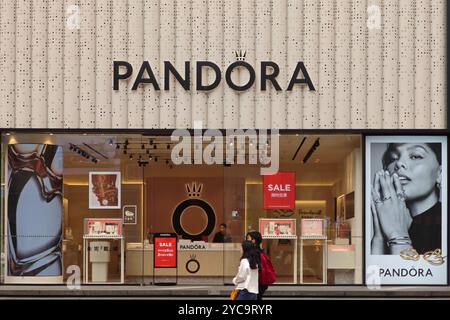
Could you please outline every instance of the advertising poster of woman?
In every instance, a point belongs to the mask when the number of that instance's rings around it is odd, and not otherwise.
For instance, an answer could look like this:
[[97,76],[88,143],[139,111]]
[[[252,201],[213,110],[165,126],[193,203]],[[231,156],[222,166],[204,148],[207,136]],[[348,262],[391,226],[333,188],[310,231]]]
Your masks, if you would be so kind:
[[365,173],[366,189],[366,204],[365,208],[366,220],[366,282],[384,284],[447,284],[447,138],[442,136],[367,136],[366,141],[366,169]]

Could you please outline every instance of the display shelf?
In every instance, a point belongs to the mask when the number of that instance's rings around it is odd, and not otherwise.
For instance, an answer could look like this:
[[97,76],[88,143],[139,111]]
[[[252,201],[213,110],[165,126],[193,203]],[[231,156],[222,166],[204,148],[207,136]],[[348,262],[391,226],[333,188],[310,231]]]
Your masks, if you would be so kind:
[[84,234],[83,239],[111,239],[118,240],[123,239],[123,236],[115,235],[85,235]]
[[312,235],[310,236],[300,236],[300,239],[303,240],[326,240],[328,239],[327,236],[321,236],[317,235],[317,236]]
[[281,235],[277,236],[262,236],[263,239],[276,239],[274,240],[281,239],[291,239],[296,240],[297,238],[298,237],[294,235],[290,235],[282,236],[284,235]]

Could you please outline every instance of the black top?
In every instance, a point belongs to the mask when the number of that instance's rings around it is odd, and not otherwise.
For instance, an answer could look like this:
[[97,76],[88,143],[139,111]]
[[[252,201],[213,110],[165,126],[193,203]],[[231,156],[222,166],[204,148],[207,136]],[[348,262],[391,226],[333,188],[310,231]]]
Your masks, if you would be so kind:
[[413,218],[413,221],[409,230],[409,234],[412,241],[413,248],[417,250],[420,255],[428,251],[434,251],[435,249],[442,248],[441,235],[441,226],[442,222],[441,217],[441,202],[437,202],[434,206],[429,209],[421,214]]
[[231,242],[231,236],[230,238],[227,234],[226,236],[221,232],[220,231],[216,233],[213,240],[213,243],[220,243]]

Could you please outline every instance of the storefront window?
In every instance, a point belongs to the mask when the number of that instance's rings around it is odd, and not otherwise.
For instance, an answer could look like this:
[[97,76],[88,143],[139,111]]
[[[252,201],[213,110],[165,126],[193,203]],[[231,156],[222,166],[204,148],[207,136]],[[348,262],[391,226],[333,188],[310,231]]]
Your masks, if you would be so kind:
[[[262,165],[248,160],[261,150],[252,146],[258,142],[247,138],[242,145],[224,140],[224,162],[212,164],[189,162],[179,164],[172,151],[177,147],[168,135],[116,134],[99,132],[87,135],[20,133],[2,136],[2,163],[7,164],[2,174],[2,275],[7,283],[57,283],[70,282],[78,275],[82,283],[115,283],[148,284],[175,281],[180,284],[230,284],[236,273],[241,255],[241,244],[248,232],[257,231],[262,234],[262,247],[273,263],[277,277],[276,284],[362,284],[362,186],[361,137],[357,135],[312,135],[280,134],[279,139],[279,167],[276,175],[263,175]],[[178,240],[176,268],[154,268],[155,245],[154,235],[174,233]],[[243,149],[245,163],[237,163],[238,148]],[[225,155],[230,146],[235,150],[233,161]]]
[[[245,234],[254,230],[262,232],[263,237],[262,247],[271,259],[277,274],[277,283],[302,284],[362,284],[362,187],[362,169],[360,150],[360,137],[356,135],[338,135],[306,136],[287,134],[280,136],[280,163],[279,174],[267,179],[262,175],[259,166],[237,165],[225,168],[225,197],[227,221]],[[225,256],[232,260],[232,255],[225,251]],[[243,236],[235,242],[243,241]]]
[[[4,283],[4,275],[6,263],[5,243],[6,237],[4,230],[5,230],[4,222],[5,190],[5,174],[4,170],[1,170],[0,175],[1,179],[1,183],[0,188],[1,188],[0,201],[0,236],[1,234],[0,241],[0,283]],[[6,146],[1,140],[0,145],[1,147],[0,152],[1,150],[0,168],[5,168],[5,157],[4,157]]]

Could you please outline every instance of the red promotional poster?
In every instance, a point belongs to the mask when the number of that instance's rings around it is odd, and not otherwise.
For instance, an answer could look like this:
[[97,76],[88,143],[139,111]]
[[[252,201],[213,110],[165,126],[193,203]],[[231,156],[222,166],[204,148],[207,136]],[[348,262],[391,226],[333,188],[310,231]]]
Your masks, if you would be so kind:
[[274,175],[264,175],[264,180],[263,184],[264,188],[264,209],[295,209],[295,172],[280,172]]
[[162,236],[154,236],[154,268],[177,268],[177,238],[173,236],[164,237]]

